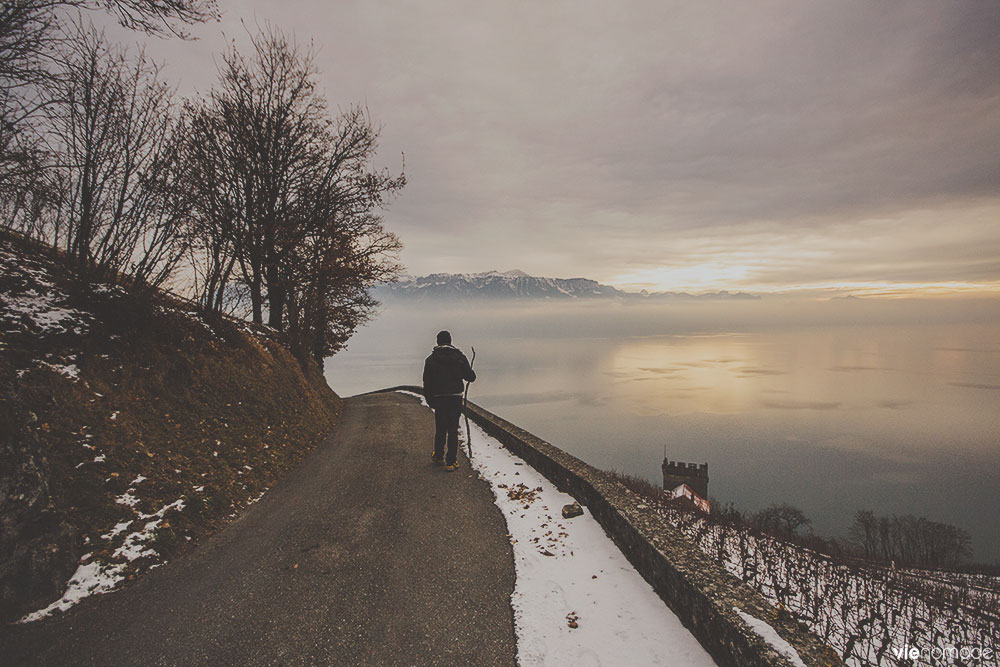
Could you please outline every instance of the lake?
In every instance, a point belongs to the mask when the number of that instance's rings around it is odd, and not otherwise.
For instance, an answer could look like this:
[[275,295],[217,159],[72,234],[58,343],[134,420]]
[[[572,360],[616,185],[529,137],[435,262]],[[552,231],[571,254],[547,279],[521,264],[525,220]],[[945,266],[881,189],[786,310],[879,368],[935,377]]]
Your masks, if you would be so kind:
[[671,459],[710,463],[710,496],[745,510],[757,510],[773,502],[787,502],[803,509],[819,534],[845,536],[855,510],[871,509],[881,514],[912,513],[963,527],[971,534],[976,561],[1000,562],[1000,306],[998,300],[788,300],[766,298],[756,301],[630,303],[604,301],[452,304],[388,302],[378,317],[356,333],[348,348],[325,362],[329,384],[343,396],[400,384],[419,384],[423,362],[439,329],[448,328],[467,355],[475,345],[478,380],[470,389],[470,399],[595,466],[642,475],[657,483],[664,451]]

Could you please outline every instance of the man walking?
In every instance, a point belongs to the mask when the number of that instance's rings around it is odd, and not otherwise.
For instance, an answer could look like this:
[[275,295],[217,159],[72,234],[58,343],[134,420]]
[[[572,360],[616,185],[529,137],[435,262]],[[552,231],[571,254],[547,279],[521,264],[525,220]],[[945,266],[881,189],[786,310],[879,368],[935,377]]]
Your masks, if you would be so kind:
[[[458,349],[452,346],[452,337],[448,331],[442,331],[437,334],[437,345],[425,361],[423,376],[423,392],[429,406],[434,409],[436,429],[432,460],[439,465],[444,462],[446,471],[455,471],[459,466],[457,459],[459,420],[462,408],[464,381],[474,382],[477,376],[465,355]],[[447,454],[443,450],[447,440]]]

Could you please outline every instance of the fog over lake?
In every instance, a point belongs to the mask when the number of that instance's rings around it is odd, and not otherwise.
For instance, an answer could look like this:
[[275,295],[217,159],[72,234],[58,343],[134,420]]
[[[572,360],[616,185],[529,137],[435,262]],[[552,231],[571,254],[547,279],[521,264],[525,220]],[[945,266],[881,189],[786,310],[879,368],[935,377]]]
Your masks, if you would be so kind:
[[328,383],[343,396],[400,384],[419,384],[423,362],[440,328],[452,331],[456,345],[468,354],[475,345],[478,379],[469,398],[597,467],[642,475],[658,483],[664,448],[671,459],[710,463],[710,495],[749,511],[783,501],[803,508],[820,534],[844,535],[857,508],[884,514],[912,513],[961,526],[971,534],[976,561],[1000,561],[1000,303],[996,300],[797,300],[766,297],[758,301],[629,303],[608,301],[462,303],[389,301],[375,320],[357,332],[346,350],[326,361]]

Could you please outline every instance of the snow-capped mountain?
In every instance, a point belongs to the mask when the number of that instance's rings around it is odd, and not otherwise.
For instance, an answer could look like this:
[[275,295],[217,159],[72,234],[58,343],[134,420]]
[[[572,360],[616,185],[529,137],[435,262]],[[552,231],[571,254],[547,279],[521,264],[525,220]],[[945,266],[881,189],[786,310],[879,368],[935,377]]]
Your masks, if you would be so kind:
[[491,299],[683,299],[725,299],[758,298],[748,294],[723,292],[694,296],[684,293],[637,293],[627,292],[584,278],[559,278],[535,277],[516,269],[511,271],[455,274],[437,273],[419,277],[405,276],[396,282],[378,287],[375,295],[381,298],[427,299],[434,298]]
[[451,274],[439,273],[421,277],[405,277],[397,282],[379,288],[390,296],[417,298],[449,297],[470,298],[542,298],[565,299],[623,297],[624,293],[612,287],[602,285],[592,280],[582,278],[562,279],[530,276],[519,269],[505,272],[491,271],[472,274]]

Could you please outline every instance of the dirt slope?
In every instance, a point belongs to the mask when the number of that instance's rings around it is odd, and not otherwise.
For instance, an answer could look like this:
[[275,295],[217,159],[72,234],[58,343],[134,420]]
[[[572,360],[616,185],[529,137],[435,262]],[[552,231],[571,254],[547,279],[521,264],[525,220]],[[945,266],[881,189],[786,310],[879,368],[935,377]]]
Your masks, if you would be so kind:
[[109,587],[182,552],[199,537],[216,529],[239,508],[257,497],[314,448],[334,426],[341,404],[314,363],[298,361],[265,331],[226,321],[206,324],[184,305],[163,295],[137,297],[115,287],[88,284],[55,254],[0,234],[0,598],[0,621],[8,622],[61,599],[72,577],[77,580],[75,595],[94,585]]

